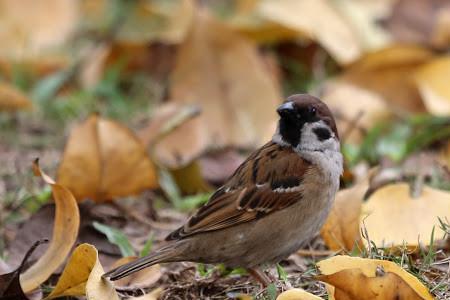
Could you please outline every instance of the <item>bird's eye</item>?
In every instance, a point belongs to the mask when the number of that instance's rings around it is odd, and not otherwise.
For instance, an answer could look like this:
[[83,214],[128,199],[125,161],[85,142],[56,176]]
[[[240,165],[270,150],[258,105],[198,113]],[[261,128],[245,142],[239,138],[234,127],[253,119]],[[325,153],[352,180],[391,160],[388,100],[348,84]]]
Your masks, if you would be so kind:
[[316,108],[314,107],[310,107],[309,110],[309,112],[311,115],[315,115],[316,113]]

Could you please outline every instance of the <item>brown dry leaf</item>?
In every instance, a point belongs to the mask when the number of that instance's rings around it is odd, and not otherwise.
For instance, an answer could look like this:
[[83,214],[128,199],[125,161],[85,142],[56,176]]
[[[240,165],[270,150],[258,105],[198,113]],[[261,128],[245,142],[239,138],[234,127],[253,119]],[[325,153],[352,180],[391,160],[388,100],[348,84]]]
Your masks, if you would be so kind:
[[138,137],[140,138],[144,145],[148,145],[152,146],[157,143],[158,143],[161,138],[169,134],[180,126],[188,122],[189,120],[194,119],[199,116],[200,110],[196,105],[182,105],[175,103],[166,103],[159,106],[148,125],[140,130],[138,133]]
[[295,288],[286,291],[280,294],[276,299],[277,300],[320,300],[323,299],[319,297],[305,291],[305,290],[299,288]]
[[114,121],[101,118],[96,115],[92,115],[86,121],[74,128],[66,145],[64,156],[58,171],[58,181],[72,191],[79,202],[88,197],[96,201],[106,201],[118,197],[125,196],[136,193],[148,188],[153,188],[157,186],[157,182],[154,167],[147,154],[144,147],[135,135],[127,128]]
[[68,189],[55,181],[43,172],[40,168],[37,159],[33,165],[35,175],[40,176],[45,182],[51,186],[56,209],[52,238],[49,246],[45,253],[38,259],[39,260],[23,273],[20,278],[21,286],[25,292],[29,292],[33,290],[48,279],[53,273],[65,260],[77,238],[80,221],[80,216],[76,200]]
[[449,45],[449,39],[450,27],[448,22],[448,18],[450,10],[450,4],[448,1],[436,0],[430,0],[426,1],[420,0],[397,0],[394,5],[391,16],[385,22],[387,27],[392,33],[396,40],[402,43],[419,44],[435,47],[441,49],[446,49]]
[[[162,275],[161,268],[159,264],[157,264],[139,271],[119,280],[115,281],[115,286],[120,287],[125,287],[135,289],[147,288],[154,284],[160,279]],[[121,258],[112,264],[110,268],[113,269],[120,266],[135,260],[138,258],[135,256],[129,256]]]
[[332,1],[331,3],[342,16],[346,22],[350,25],[351,29],[356,35],[361,46],[365,50],[373,50],[385,47],[392,42],[392,37],[380,20],[384,19],[391,14],[393,4],[394,0],[363,1],[357,0],[345,0],[343,1]]
[[72,34],[76,26],[78,19],[78,1],[74,0],[48,0],[44,1],[26,0],[17,1],[15,0],[0,0],[0,39],[2,42],[2,46],[0,50],[0,56],[16,60],[33,57],[45,50],[59,46]]
[[[178,43],[183,40],[189,28],[194,12],[194,5],[192,0],[176,0],[172,1],[158,0],[140,0],[128,3],[127,12],[117,34],[117,40],[120,42],[143,44],[152,41],[158,41],[166,43]],[[117,4],[110,1],[102,0],[88,1],[82,1],[81,9],[89,27],[101,27],[104,20]],[[124,9],[122,6],[118,8]]]
[[89,244],[80,244],[73,252],[67,264],[54,289],[46,299],[51,299],[66,296],[86,296],[88,300],[96,300],[103,299],[120,300],[111,282],[107,279],[100,277],[105,273],[98,258],[98,253],[96,248]]
[[441,239],[445,236],[445,232],[440,228],[438,218],[446,218],[450,219],[450,193],[424,186],[418,198],[411,198],[409,185],[405,183],[399,183],[385,186],[375,191],[363,205],[363,210],[362,220],[368,232],[370,239],[379,247],[401,246],[405,243],[410,246],[415,246],[419,242],[425,245],[429,244],[433,228],[435,228],[434,237],[435,241]]
[[22,92],[16,88],[11,85],[4,82],[0,82],[0,111],[5,110],[10,110],[10,111],[29,108],[32,106],[31,100]]
[[[0,274],[0,298],[6,300],[28,300],[28,297],[25,295],[20,282],[20,274],[24,266],[34,250],[41,244],[47,242],[47,240],[41,240],[34,243],[33,245],[27,252],[23,258],[18,268],[12,271],[5,274]],[[0,272],[4,273],[1,269]]]
[[225,146],[254,147],[263,143],[261,137],[265,135],[267,131],[273,131],[271,122],[276,119],[275,107],[281,101],[281,93],[279,88],[267,71],[255,44],[214,20],[204,11],[199,11],[189,35],[178,51],[175,68],[171,77],[170,99],[176,103],[195,103],[201,107],[202,113],[199,118],[187,122],[174,132],[159,142],[156,146],[155,153],[158,159],[171,168],[179,167],[188,163],[208,148]]
[[389,118],[391,114],[390,110],[388,106],[379,95],[349,83],[336,80],[325,83],[321,98],[330,108],[333,112],[336,119],[338,129],[341,141],[349,142],[357,144],[360,144],[364,138],[368,130],[381,121]]
[[238,29],[259,40],[272,40],[278,38],[286,39],[305,38],[316,41],[320,44],[341,64],[347,64],[353,61],[359,57],[361,53],[361,46],[356,34],[346,21],[329,2],[322,0],[265,0],[261,1],[239,1],[247,3],[245,6],[238,8],[236,16],[230,20],[231,24]]
[[438,11],[437,18],[432,38],[432,44],[438,48],[443,49],[447,48],[450,44],[450,5],[446,5],[448,6],[444,9]]
[[450,87],[449,83],[450,73],[450,56],[444,56],[435,59],[421,67],[416,71],[415,76],[416,81],[426,107],[430,113],[437,115],[445,116],[450,114]]
[[423,300],[434,299],[425,286],[415,277],[394,263],[388,261],[346,256],[337,256],[321,261],[317,264],[320,270],[323,275],[318,276],[318,279],[327,283],[327,289],[331,300],[394,300],[398,299]]
[[403,111],[417,113],[426,111],[414,81],[414,71],[433,57],[433,53],[426,49],[416,46],[410,46],[396,45],[366,55],[349,67],[340,78],[350,83],[372,91],[383,97],[391,108]]
[[330,213],[324,225],[321,230],[321,235],[324,240],[326,245],[333,251],[346,250],[351,251],[355,246],[361,244],[360,229],[360,215],[364,196],[369,186],[368,179],[366,179],[354,185],[353,187],[339,191],[336,196],[334,204]]

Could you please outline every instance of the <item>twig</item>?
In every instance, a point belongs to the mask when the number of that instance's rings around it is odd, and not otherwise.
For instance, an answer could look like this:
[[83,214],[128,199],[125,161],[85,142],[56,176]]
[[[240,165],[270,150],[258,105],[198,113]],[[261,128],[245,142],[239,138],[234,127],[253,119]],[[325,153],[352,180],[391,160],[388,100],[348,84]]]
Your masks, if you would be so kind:
[[167,231],[176,229],[176,227],[171,224],[154,221],[150,219],[147,218],[138,212],[127,206],[120,203],[116,201],[112,201],[111,204],[117,209],[129,217],[137,222],[142,224],[151,229],[154,229],[167,230]]
[[303,256],[333,256],[342,252],[342,250],[337,251],[327,250],[321,250],[307,249],[309,250],[303,249],[301,249],[297,251],[297,254]]

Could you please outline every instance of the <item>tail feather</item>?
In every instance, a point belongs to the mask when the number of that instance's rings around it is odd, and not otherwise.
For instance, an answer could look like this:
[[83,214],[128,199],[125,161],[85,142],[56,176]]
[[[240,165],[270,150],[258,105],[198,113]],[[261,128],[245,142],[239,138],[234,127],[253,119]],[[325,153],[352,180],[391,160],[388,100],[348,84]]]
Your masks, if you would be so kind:
[[144,257],[140,258],[111,270],[103,275],[102,277],[108,278],[113,281],[115,281],[139,271],[147,267],[149,267],[155,264],[165,262],[170,262],[177,261],[175,253],[175,249],[172,246],[163,248],[154,253]]

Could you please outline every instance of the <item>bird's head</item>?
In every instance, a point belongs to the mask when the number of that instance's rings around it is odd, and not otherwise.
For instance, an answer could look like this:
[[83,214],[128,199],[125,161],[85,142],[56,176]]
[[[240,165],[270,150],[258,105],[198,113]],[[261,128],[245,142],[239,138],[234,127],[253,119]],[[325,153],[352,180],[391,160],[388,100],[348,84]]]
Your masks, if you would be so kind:
[[289,97],[283,104],[278,107],[277,111],[280,117],[277,130],[273,138],[273,141],[282,145],[290,146],[299,151],[323,151],[328,150],[339,151],[339,137],[333,116],[326,104],[317,98],[307,94],[297,94]]

